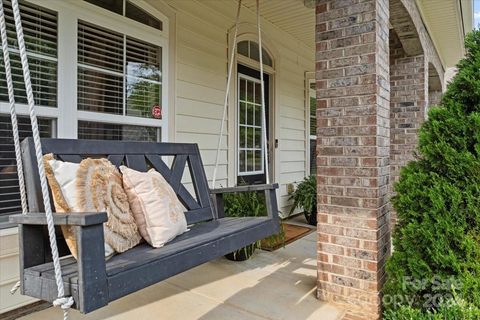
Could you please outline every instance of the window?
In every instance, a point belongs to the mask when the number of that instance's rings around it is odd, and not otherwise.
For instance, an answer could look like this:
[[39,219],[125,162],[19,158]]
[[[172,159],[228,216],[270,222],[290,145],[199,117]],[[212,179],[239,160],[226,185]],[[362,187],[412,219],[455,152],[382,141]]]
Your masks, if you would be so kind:
[[[35,102],[42,136],[66,138],[145,141],[168,141],[168,88],[165,80],[168,70],[168,19],[145,2],[120,0],[50,1],[33,0],[19,2],[31,74]],[[7,215],[21,211],[10,122],[8,98],[3,61],[0,56],[0,222],[7,220]],[[3,0],[7,25],[15,93],[20,122],[20,139],[31,136],[28,109],[11,5],[10,0]]]
[[238,127],[238,176],[244,175],[259,174],[264,173],[264,158],[263,149],[264,145],[262,137],[262,116],[261,93],[261,84],[260,80],[241,74],[239,74],[239,78]]
[[78,109],[82,110],[140,117],[152,117],[151,108],[156,105],[161,105],[161,47],[125,36],[112,31],[79,21],[78,30]]
[[[237,46],[237,53],[248,58],[258,62],[260,61],[259,54],[259,47],[257,42],[251,41],[246,40],[244,41],[240,41]],[[262,48],[262,58],[263,64],[268,66],[273,67],[273,60],[269,54],[268,54],[264,48]]]
[[[0,222],[7,222],[7,215],[21,212],[20,193],[16,168],[16,164],[10,115],[0,115]],[[54,124],[53,120],[39,118],[38,123],[41,137],[51,137],[54,131]],[[19,130],[19,135],[21,140],[31,135],[30,118],[23,116],[18,118]]]
[[[55,12],[22,1],[19,6],[22,20],[26,45],[30,68],[34,97],[37,105],[52,107],[57,107],[57,16]],[[26,104],[27,102],[19,53],[17,43],[14,19],[10,1],[4,1],[4,10],[7,28],[9,48],[16,102]],[[1,56],[0,61],[0,101],[8,102],[8,96],[3,59],[3,54],[0,49]]]
[[141,23],[159,30],[163,30],[163,25],[162,21],[153,16],[147,12],[130,1],[126,0],[84,0],[90,3],[101,7],[105,9],[124,16],[131,19]]
[[309,113],[309,136],[310,158],[310,174],[312,175],[316,174],[317,169],[316,162],[316,142],[317,138],[316,131],[317,124],[316,117],[316,85],[315,80],[309,78],[308,83],[308,101],[307,101]]
[[116,140],[141,141],[148,141],[152,142],[161,141],[160,132],[158,128],[139,126],[123,125],[103,123],[84,121],[79,121],[78,130],[78,139]]

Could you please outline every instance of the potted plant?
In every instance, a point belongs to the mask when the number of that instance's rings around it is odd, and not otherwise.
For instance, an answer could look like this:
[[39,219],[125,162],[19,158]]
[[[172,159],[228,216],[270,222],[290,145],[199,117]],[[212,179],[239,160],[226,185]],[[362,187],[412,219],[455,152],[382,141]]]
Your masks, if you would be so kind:
[[[239,193],[224,194],[224,200],[225,216],[230,217],[252,217],[265,216],[267,215],[267,211],[265,203],[265,198],[263,193],[251,192],[243,192]],[[245,247],[224,256],[231,261],[243,261],[249,259],[254,253],[256,248],[260,246],[260,240]]]
[[312,176],[307,177],[300,183],[298,185],[295,191],[290,195],[290,200],[294,200],[294,202],[290,212],[291,215],[297,207],[303,208],[305,217],[307,221],[307,223],[314,226],[317,225],[317,186],[316,177],[312,175]]

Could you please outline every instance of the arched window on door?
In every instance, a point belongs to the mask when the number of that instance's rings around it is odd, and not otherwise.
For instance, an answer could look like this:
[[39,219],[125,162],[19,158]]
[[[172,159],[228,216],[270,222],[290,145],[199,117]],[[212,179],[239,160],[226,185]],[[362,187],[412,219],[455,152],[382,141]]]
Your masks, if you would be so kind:
[[[248,40],[243,40],[245,41],[240,41],[237,46],[237,53],[248,58],[253,60],[259,62],[259,47],[257,42],[252,41]],[[268,66],[273,67],[273,60],[272,58],[264,48],[262,48],[262,56],[263,64]]]

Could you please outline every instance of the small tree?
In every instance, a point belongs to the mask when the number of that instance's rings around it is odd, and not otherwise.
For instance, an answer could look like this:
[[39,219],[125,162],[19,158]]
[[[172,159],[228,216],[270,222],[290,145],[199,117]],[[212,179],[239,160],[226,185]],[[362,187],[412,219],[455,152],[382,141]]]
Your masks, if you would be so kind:
[[401,170],[400,179],[395,188],[396,194],[392,201],[398,216],[398,222],[393,235],[394,252],[386,264],[387,278],[384,290],[384,306],[391,310],[403,305],[409,305],[418,308],[435,309],[439,302],[437,298],[460,297],[470,303],[480,307],[480,31],[476,30],[466,36],[466,57],[458,63],[458,73],[448,87],[439,107],[435,107],[430,110],[428,120],[424,123],[419,132],[418,157]]

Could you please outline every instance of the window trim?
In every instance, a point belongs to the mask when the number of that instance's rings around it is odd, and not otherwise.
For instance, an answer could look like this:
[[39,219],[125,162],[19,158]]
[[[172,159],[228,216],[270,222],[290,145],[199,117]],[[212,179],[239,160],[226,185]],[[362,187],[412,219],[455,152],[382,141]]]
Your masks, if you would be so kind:
[[260,170],[248,171],[240,172],[240,161],[239,156],[240,150],[248,150],[258,151],[258,148],[240,148],[240,119],[239,115],[240,109],[240,79],[245,79],[260,84],[261,82],[259,79],[237,72],[237,90],[238,94],[236,102],[236,116],[237,120],[235,124],[236,128],[236,140],[235,151],[236,155],[235,157],[237,165],[237,176],[245,176],[263,174],[265,173],[265,147],[263,130],[266,130],[262,125],[261,130],[262,136],[261,141],[261,145],[262,169]]
[[[57,93],[57,107],[37,107],[37,115],[39,116],[57,119],[57,136],[61,138],[71,138],[76,139],[78,135],[78,121],[94,121],[119,124],[148,126],[161,128],[162,141],[170,141],[169,136],[169,107],[170,96],[169,92],[170,44],[169,32],[170,26],[168,17],[149,4],[142,0],[131,1],[136,5],[150,13],[163,22],[163,30],[159,30],[84,1],[30,0],[31,3],[57,12],[58,21],[57,48],[57,80],[58,84]],[[78,66],[77,42],[78,36],[77,28],[79,19],[104,28],[110,29],[134,38],[160,46],[162,50],[162,119],[157,119],[105,114],[81,110],[77,110]],[[24,104],[17,104],[17,113],[28,115],[28,106]],[[0,112],[9,112],[9,102],[0,102]]]
[[[173,132],[174,121],[173,114],[175,100],[170,89],[175,87],[174,78],[170,72],[175,71],[174,59],[175,48],[174,50],[175,39],[174,34],[175,14],[163,5],[158,6],[166,11],[168,16],[143,0],[131,0],[134,4],[161,20],[163,29],[159,30],[136,21],[83,1],[33,0],[27,0],[32,4],[57,12],[57,107],[36,106],[36,113],[38,117],[51,119],[54,125],[52,137],[77,139],[78,135],[78,121],[92,121],[116,124],[135,125],[160,128],[162,141],[170,141],[170,136]],[[83,20],[108,29],[117,31],[131,37],[160,46],[162,50],[162,119],[157,119],[118,115],[103,114],[81,110],[77,110],[78,66],[77,43],[78,35],[77,20]],[[16,111],[18,115],[29,116],[28,104],[16,103]],[[0,113],[8,115],[10,111],[9,103],[0,101]],[[17,226],[7,222],[0,222],[0,230]]]
[[310,139],[317,139],[317,135],[310,135],[310,99],[312,92],[312,90],[316,98],[316,94],[315,90],[310,89],[310,84],[315,82],[315,72],[305,72],[305,117],[306,121],[305,132],[305,159],[306,159],[305,163],[306,165],[305,170],[307,178],[311,174],[310,170],[312,158],[311,160],[310,155]]

